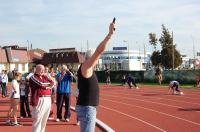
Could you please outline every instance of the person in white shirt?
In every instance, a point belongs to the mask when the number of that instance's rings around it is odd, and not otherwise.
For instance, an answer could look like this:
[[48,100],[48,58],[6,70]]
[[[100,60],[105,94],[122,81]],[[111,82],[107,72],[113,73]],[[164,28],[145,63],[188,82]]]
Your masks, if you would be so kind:
[[183,95],[183,93],[180,89],[180,85],[178,81],[172,80],[174,81],[170,81],[169,86],[168,94],[169,94],[171,89],[173,92],[172,94],[177,95],[178,94],[179,95]]
[[[7,116],[8,120],[7,118],[6,124],[16,126],[20,126],[20,125],[17,120],[17,115],[18,105],[20,97],[20,93],[19,84],[18,82],[21,78],[21,73],[17,72],[14,75],[14,77],[11,83],[10,99],[11,103]],[[11,119],[11,115],[13,115],[14,121],[15,122],[11,122],[10,117]]]
[[28,75],[26,77],[27,82],[33,74],[34,76],[35,71],[35,67],[33,67],[30,71]]
[[7,71],[6,70],[2,70],[2,73],[0,79],[1,77],[1,83],[2,93],[2,97],[6,97],[7,95],[7,86],[8,80]]

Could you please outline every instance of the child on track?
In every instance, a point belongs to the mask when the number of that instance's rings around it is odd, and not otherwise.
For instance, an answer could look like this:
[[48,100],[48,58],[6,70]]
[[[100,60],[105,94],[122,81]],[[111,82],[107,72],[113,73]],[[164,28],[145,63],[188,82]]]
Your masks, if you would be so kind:
[[[17,72],[15,73],[14,74],[14,78],[11,83],[10,99],[11,102],[9,110],[8,110],[6,123],[7,125],[16,126],[20,126],[22,125],[18,122],[17,117],[18,105],[20,98],[20,93],[19,84],[18,82],[21,78],[21,74]],[[13,123],[11,120],[10,120],[13,115],[14,121]]]

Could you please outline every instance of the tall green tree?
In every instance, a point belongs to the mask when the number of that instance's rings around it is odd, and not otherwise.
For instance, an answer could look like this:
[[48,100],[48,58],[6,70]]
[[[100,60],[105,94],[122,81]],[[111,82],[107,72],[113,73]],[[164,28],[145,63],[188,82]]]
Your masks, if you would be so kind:
[[[156,66],[159,64],[162,64],[165,68],[170,69],[176,68],[182,64],[182,59],[180,54],[178,50],[177,52],[176,45],[173,44],[173,35],[171,35],[167,28],[163,25],[162,26],[162,33],[160,38],[159,39],[160,44],[162,49],[160,50],[162,51],[156,51],[156,48],[154,47],[155,51],[152,53],[151,60],[153,65]],[[149,35],[149,42],[151,45],[155,46],[155,38],[157,37],[153,37],[156,35],[153,35],[151,32]]]
[[155,33],[149,33],[149,40],[150,46],[151,44],[154,48],[154,52],[152,54],[151,59],[152,65],[156,66],[159,65],[159,64],[161,61],[160,57],[161,59],[161,55],[160,51],[157,51],[156,49],[158,40]]
[[161,55],[160,51],[155,51],[152,53],[151,60],[153,66],[158,66],[161,62]]
[[157,41],[158,41],[156,37],[156,34],[154,33],[149,33],[149,42],[152,46],[153,44],[154,50],[155,51],[156,51]]

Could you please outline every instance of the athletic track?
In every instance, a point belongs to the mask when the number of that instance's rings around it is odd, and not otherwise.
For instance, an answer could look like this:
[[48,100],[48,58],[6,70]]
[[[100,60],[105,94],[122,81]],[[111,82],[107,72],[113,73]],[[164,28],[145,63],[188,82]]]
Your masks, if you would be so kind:
[[[182,89],[185,95],[181,96],[177,95],[171,95],[167,94],[167,87],[153,86],[143,86],[139,85],[140,89],[130,89],[126,86],[108,85],[100,85],[100,104],[98,108],[97,118],[106,124],[110,127],[117,132],[200,132],[200,89]],[[9,103],[8,98],[0,98],[0,131],[5,132],[31,132],[31,119],[24,118],[18,120],[24,125],[20,127],[6,126],[4,122],[6,118],[6,113],[8,109]],[[46,128],[46,132],[57,132],[59,129],[59,132],[78,132],[80,127],[75,125],[76,121],[76,115],[72,110],[72,116],[70,122],[61,122],[49,121]],[[75,99],[76,98],[72,97],[72,106],[76,105],[75,104]],[[103,131],[97,126],[95,132],[99,132]],[[55,103],[54,108],[55,110]]]

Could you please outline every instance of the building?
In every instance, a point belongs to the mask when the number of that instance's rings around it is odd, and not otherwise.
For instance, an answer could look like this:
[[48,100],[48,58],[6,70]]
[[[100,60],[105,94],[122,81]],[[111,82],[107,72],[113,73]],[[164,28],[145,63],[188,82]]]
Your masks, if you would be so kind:
[[27,49],[26,47],[19,47],[18,45],[15,45],[11,46],[5,46],[1,48],[0,49],[0,71],[3,70],[11,71],[15,69],[16,69],[20,72],[23,73],[28,72],[28,63],[29,61]]
[[84,63],[85,57],[85,53],[77,51],[76,50],[75,48],[61,48],[59,49],[51,49],[50,48],[49,53],[44,53],[43,59],[42,62],[44,65],[51,67],[58,67],[58,66],[63,64],[68,65],[69,69],[78,70],[78,68],[83,61]]
[[46,52],[44,50],[40,49],[32,49],[28,51],[29,61],[29,68],[33,68],[31,67],[34,66],[37,64],[41,64],[42,62],[43,57]]
[[[151,54],[149,52],[145,52],[145,50],[143,53],[139,51],[128,50],[128,48],[126,47],[113,47],[113,50],[111,51],[105,51],[101,57],[99,61],[99,64],[103,65],[102,66],[106,64],[110,66],[111,70],[126,70],[137,71],[146,70],[148,66],[149,64],[150,66],[150,58]],[[104,68],[102,67],[98,66],[101,68]]]
[[190,69],[193,64],[191,64],[190,58],[185,55],[181,55],[182,59],[182,64],[178,67],[181,69]]

